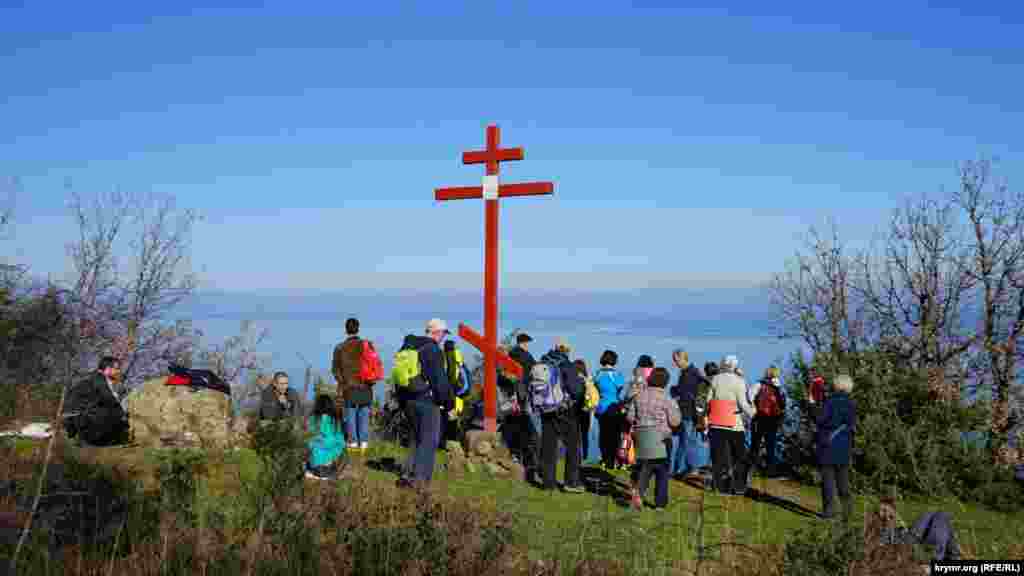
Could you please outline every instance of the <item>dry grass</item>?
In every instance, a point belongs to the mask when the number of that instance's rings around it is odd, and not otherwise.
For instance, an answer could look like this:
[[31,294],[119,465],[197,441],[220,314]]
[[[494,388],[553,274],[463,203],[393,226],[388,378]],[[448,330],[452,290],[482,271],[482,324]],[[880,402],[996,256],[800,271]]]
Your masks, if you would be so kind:
[[[240,487],[260,473],[246,453],[208,452],[194,516],[183,515],[165,505],[154,518],[144,515],[126,522],[120,542],[64,549],[62,561],[44,560],[37,546],[26,574],[324,574],[625,574],[714,575],[781,574],[786,532],[812,521],[781,508],[747,499],[722,498],[673,482],[670,511],[632,513],[614,506],[606,495],[544,495],[513,480],[467,476],[456,478],[439,473],[431,492],[415,493],[396,489],[391,475],[366,465],[374,456],[356,458],[344,481],[333,483],[305,481],[300,492],[275,499],[262,533],[240,495]],[[57,442],[53,461],[85,459],[105,469],[116,463],[119,474],[137,478],[139,494],[152,505],[160,501],[150,455],[139,449],[79,449]],[[41,450],[34,443],[0,442],[0,459],[13,464],[0,471],[0,479],[30,480],[37,474]],[[866,558],[852,567],[852,574],[908,574],[917,568],[907,550],[868,548]],[[990,557],[970,523],[1006,523],[973,508],[957,516],[966,557]],[[791,484],[757,480],[755,487],[803,507],[815,508],[816,493]],[[12,502],[0,500],[0,523],[14,511]],[[134,523],[148,519],[159,527],[148,532]],[[858,516],[862,519],[870,505],[860,502]],[[908,507],[904,515],[913,516],[917,509]]]

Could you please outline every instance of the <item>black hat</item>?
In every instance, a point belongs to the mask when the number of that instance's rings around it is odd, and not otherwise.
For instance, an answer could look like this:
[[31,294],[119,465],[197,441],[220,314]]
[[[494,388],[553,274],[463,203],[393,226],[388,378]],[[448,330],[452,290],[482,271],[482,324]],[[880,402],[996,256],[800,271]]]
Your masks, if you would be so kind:
[[516,338],[516,342],[520,344],[522,343],[529,342],[533,341],[533,340],[528,334],[524,333],[519,333]]

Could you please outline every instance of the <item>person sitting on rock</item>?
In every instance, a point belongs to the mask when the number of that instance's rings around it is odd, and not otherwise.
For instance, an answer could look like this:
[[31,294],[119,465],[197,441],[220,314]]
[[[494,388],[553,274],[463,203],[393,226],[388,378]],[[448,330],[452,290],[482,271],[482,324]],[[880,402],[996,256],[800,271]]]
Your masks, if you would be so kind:
[[306,474],[309,478],[322,480],[333,479],[337,477],[337,463],[342,460],[346,452],[346,444],[344,432],[337,413],[335,400],[328,395],[321,393],[316,398],[313,411],[312,430],[318,434],[309,441],[310,458]]
[[96,373],[72,386],[67,395],[63,416],[65,429],[69,437],[77,437],[84,443],[97,446],[106,446],[125,443],[128,439],[128,422],[127,415],[114,388],[115,383],[120,380],[121,366],[119,359],[108,356],[101,358]]
[[282,420],[294,418],[300,415],[301,405],[297,392],[289,386],[289,378],[286,372],[280,372],[275,373],[272,385],[267,387],[262,394],[259,414],[260,420]]

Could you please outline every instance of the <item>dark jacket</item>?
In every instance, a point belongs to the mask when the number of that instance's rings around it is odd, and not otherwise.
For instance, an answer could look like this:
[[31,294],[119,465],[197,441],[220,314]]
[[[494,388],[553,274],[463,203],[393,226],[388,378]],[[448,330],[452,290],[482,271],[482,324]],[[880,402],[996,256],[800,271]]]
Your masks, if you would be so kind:
[[294,389],[288,388],[286,392],[286,398],[289,405],[287,408],[280,403],[277,398],[277,392],[272,383],[262,393],[259,414],[260,420],[279,420],[298,417],[301,413],[302,406],[297,393]]
[[856,405],[846,392],[834,392],[825,402],[821,413],[817,420],[817,456],[820,465],[845,465],[850,463],[852,448],[852,440],[856,430]]
[[118,399],[112,392],[105,377],[98,372],[72,386],[65,401],[64,416],[84,425],[92,421],[125,420],[126,414]]
[[424,336],[407,335],[403,342],[403,349],[417,349],[419,353],[421,373],[425,386],[421,388],[405,392],[405,399],[418,400],[429,398],[442,409],[451,410],[454,406],[454,391],[449,382],[446,371],[446,363],[440,346],[431,338]]
[[696,401],[699,390],[701,386],[710,386],[710,383],[696,366],[691,363],[688,367],[681,371],[676,385],[671,387],[669,391],[669,395],[678,402],[681,413],[684,420],[696,420]]
[[557,350],[551,350],[542,356],[541,361],[558,367],[560,376],[559,380],[562,384],[563,389],[570,398],[572,407],[576,407],[583,401],[585,381],[580,376],[575,366],[565,353]]
[[531,370],[536,363],[535,359],[530,352],[517,345],[510,350],[509,355],[513,360],[519,364],[523,372],[522,377],[516,386],[516,394],[521,405],[525,405],[528,400],[528,386],[530,377],[529,375]]
[[365,383],[358,377],[362,350],[362,340],[357,336],[349,336],[346,340],[336,346],[333,353],[332,364],[332,372],[338,385],[338,393],[347,401],[352,399],[352,390],[359,388],[365,390],[370,389],[369,383]]

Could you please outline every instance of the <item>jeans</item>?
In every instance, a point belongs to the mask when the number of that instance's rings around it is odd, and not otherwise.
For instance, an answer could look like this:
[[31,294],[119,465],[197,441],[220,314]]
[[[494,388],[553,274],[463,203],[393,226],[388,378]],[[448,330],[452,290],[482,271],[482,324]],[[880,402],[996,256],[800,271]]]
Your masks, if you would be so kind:
[[410,464],[410,474],[413,480],[428,482],[431,480],[434,467],[440,424],[440,411],[438,406],[429,399],[413,400],[408,402],[409,411],[412,417],[412,423],[414,444]]
[[821,465],[822,485],[822,501],[823,507],[822,516],[831,517],[835,514],[833,505],[835,493],[838,487],[839,497],[842,501],[844,519],[849,519],[852,512],[852,501],[849,488],[849,464],[840,465]]
[[[669,459],[665,458],[660,459],[642,460],[638,460],[639,471],[637,481],[637,485],[639,493],[642,499],[647,489],[650,477],[653,473],[655,477],[655,506],[662,509],[668,505],[668,498]],[[670,447],[672,440],[665,439],[666,449],[667,451]]]
[[[744,432],[726,429],[716,428],[711,430],[712,467],[715,486],[719,492],[744,493],[746,488],[746,451],[744,445]],[[727,486],[726,481],[727,474],[732,482]]]
[[580,484],[579,473],[579,435],[580,431],[576,414],[570,411],[560,411],[541,415],[542,425],[542,463],[543,483],[545,489],[554,489],[556,485],[556,466],[559,454],[558,445],[559,440],[563,441],[566,448],[564,482],[566,486],[576,486]]
[[917,519],[911,529],[912,534],[916,537],[918,541],[934,547],[934,559],[938,561],[959,559],[961,552],[948,512],[928,512]]
[[351,403],[346,403],[344,421],[345,419],[346,440],[350,443],[364,443],[369,441],[369,423],[370,405],[361,406],[357,406]]
[[670,457],[669,464],[670,475],[685,475],[707,465],[709,448],[706,433],[696,431],[694,421],[689,419],[683,419],[679,430],[672,435],[672,448],[669,452]]

